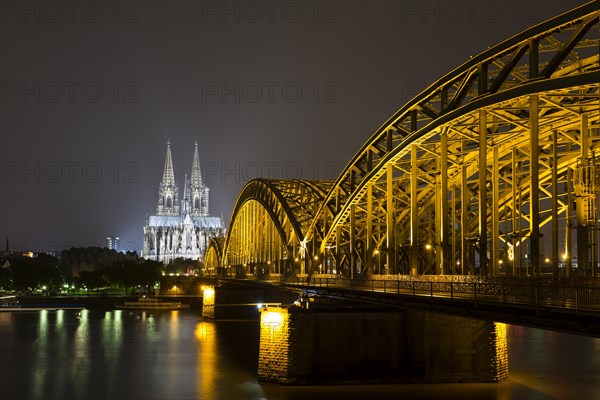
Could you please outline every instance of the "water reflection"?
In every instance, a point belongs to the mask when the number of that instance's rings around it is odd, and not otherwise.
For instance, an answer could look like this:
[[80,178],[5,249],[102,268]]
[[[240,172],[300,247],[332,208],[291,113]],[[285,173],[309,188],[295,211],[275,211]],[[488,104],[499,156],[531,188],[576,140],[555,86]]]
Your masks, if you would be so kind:
[[0,313],[0,355],[1,399],[59,399],[74,398],[97,399],[204,399],[208,398],[307,399],[421,398],[450,400],[477,399],[499,400],[564,398],[575,399],[600,398],[600,339],[587,338],[512,326],[508,327],[510,378],[505,382],[493,384],[394,385],[314,387],[281,387],[274,385],[261,385],[256,382],[256,369],[258,358],[258,323],[245,321],[202,321],[194,311],[150,312],[84,310],[79,313],[75,311],[48,311],[17,313]]
[[43,310],[39,312],[39,320],[37,329],[38,333],[38,339],[32,348],[34,356],[35,369],[31,369],[31,384],[34,397],[40,398],[43,392],[43,387],[46,380],[46,372],[48,369],[48,364],[47,366],[48,358],[46,352],[49,332],[48,327],[48,310]]
[[207,398],[215,393],[216,371],[219,367],[217,364],[217,340],[215,322],[205,322],[203,321],[196,324],[195,335],[198,347],[197,354],[197,359],[196,378],[197,384],[196,391],[200,398]]
[[532,398],[586,399],[600,398],[600,339],[571,335],[555,332],[512,326],[509,332],[509,362],[511,366],[510,380],[522,386],[517,393],[525,392]]

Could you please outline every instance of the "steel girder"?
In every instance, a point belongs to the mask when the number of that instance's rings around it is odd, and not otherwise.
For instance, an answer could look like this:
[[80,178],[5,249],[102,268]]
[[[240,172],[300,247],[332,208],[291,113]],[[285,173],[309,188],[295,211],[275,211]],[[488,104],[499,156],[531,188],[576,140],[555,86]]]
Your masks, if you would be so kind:
[[[529,29],[480,54],[440,79],[405,105],[380,127],[349,163],[326,196],[305,233],[305,243],[311,254],[311,271],[349,274],[390,273],[477,273],[520,272],[522,260],[518,255],[527,244],[528,273],[540,273],[540,239],[544,225],[552,221],[552,263],[555,274],[558,268],[559,230],[565,247],[564,258],[569,272],[571,257],[571,226],[575,224],[572,199],[578,204],[577,224],[579,256],[588,268],[587,258],[597,259],[595,163],[598,151],[599,67],[598,2],[592,2]],[[501,266],[504,259],[512,261],[510,272]],[[598,265],[593,261],[590,272]]]
[[282,272],[287,268],[294,269],[293,260],[299,256],[301,243],[305,240],[305,233],[320,205],[333,183],[328,181],[313,182],[301,180],[277,180],[253,179],[243,188],[235,204],[224,245],[223,256],[223,266],[237,266],[236,273],[256,272],[255,267],[261,268],[260,272]]

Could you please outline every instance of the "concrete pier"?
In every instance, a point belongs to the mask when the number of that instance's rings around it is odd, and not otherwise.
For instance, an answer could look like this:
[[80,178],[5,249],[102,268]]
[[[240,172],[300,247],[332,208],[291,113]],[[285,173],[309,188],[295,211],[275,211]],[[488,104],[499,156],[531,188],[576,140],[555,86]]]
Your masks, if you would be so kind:
[[506,330],[503,324],[437,314],[413,311],[356,311],[342,310],[336,311],[308,310],[295,306],[280,308],[265,308],[261,313],[258,377],[260,381],[283,384],[356,383],[396,382],[496,382],[508,377]]
[[215,315],[215,286],[203,286],[202,289],[203,296],[202,307],[202,318],[210,319],[214,319]]

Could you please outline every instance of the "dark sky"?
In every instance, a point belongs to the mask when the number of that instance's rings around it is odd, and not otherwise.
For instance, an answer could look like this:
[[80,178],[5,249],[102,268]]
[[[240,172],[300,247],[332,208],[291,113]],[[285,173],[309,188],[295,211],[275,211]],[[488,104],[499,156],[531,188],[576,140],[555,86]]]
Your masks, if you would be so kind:
[[228,220],[238,192],[247,180],[257,176],[276,178],[334,179],[362,144],[399,107],[426,86],[473,56],[526,28],[579,5],[585,1],[293,1],[287,2],[253,1],[120,1],[61,2],[0,0],[0,158],[1,162],[0,237],[3,246],[8,235],[12,250],[51,250],[74,246],[105,245],[104,238],[114,231],[127,249],[140,249],[146,215],[155,211],[167,140],[171,138],[176,178],[182,193],[184,173],[191,171],[194,140],[198,140],[205,181],[211,189],[210,212]]

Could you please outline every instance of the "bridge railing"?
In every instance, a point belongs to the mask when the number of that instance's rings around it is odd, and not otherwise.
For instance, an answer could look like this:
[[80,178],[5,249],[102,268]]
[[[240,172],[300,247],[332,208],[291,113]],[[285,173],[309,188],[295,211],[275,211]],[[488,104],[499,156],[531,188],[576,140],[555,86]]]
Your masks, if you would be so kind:
[[294,277],[281,278],[270,282],[310,287],[333,288],[401,295],[406,295],[455,299],[460,300],[470,300],[476,302],[488,302],[541,307],[551,307],[578,310],[600,311],[600,281],[589,285],[567,286],[557,283],[551,284],[538,282],[534,280],[526,283],[507,282],[467,281],[440,280],[438,275],[437,280],[413,278],[409,280],[405,279],[351,279],[340,277],[314,277],[310,279]]

